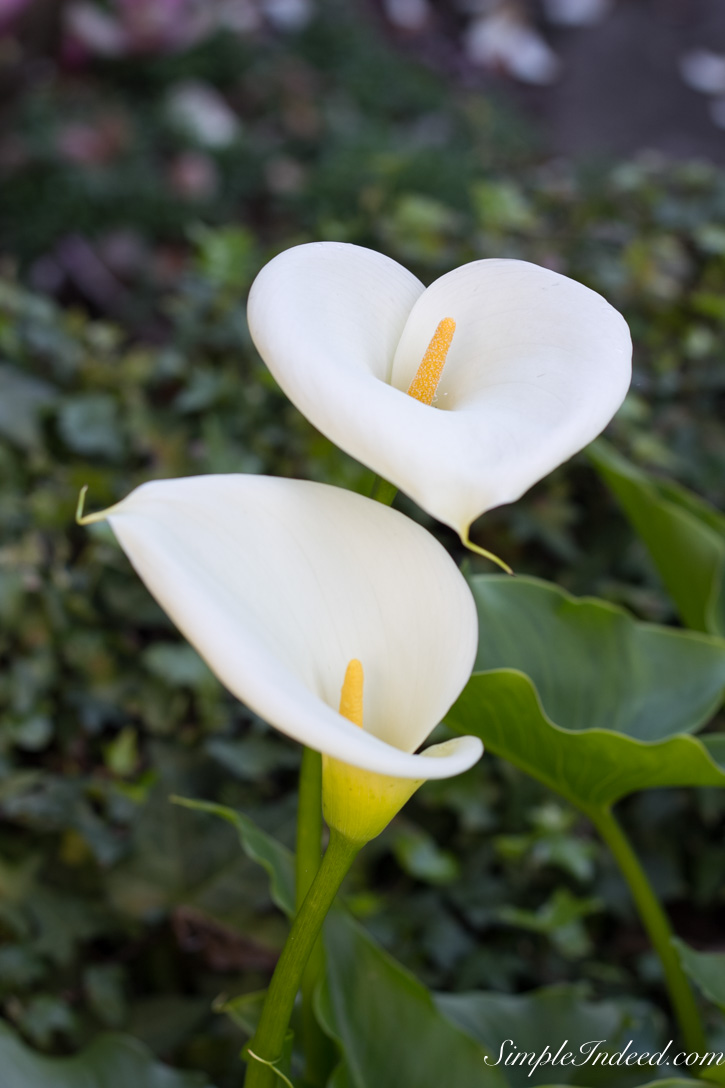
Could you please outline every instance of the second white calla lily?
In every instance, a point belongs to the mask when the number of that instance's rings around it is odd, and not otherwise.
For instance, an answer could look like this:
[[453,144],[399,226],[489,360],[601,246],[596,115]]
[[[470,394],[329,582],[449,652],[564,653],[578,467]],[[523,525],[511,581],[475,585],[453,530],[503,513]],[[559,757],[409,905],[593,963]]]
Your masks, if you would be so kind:
[[[479,260],[458,268],[426,287],[404,267],[378,252],[345,243],[321,242],[297,246],[275,257],[260,273],[251,290],[248,309],[250,331],[259,352],[284,391],[310,421],[332,441],[413,498],[426,511],[452,527],[467,541],[471,521],[488,509],[516,500],[531,486],[598,436],[623,401],[631,378],[631,341],[625,320],[601,296],[581,284],[548,269],[518,260]],[[415,378],[431,345],[436,367],[422,383]]]
[[[423,780],[452,776],[469,768],[482,755],[481,741],[472,737],[457,739],[414,754],[451,705],[470,676],[477,647],[477,614],[470,590],[450,557],[431,535],[404,516],[364,497],[326,485],[277,478],[225,475],[150,482],[107,511],[82,520],[107,519],[133,565],[156,599],[224,684],[236,696],[280,731],[325,755],[325,811],[329,822],[360,842],[377,834]],[[356,710],[344,709],[352,698]]]

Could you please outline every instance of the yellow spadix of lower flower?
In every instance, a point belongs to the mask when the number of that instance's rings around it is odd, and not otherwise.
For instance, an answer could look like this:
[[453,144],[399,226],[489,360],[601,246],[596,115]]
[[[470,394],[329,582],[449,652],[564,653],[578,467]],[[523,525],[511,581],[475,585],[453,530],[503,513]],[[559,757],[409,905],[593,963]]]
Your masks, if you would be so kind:
[[[323,754],[322,760],[323,768],[322,800],[324,817],[329,827],[339,832],[350,841],[364,844],[381,833],[425,779],[413,780],[371,772]],[[352,659],[347,667],[341,691],[339,714],[363,729],[363,696],[364,674],[360,660]]]

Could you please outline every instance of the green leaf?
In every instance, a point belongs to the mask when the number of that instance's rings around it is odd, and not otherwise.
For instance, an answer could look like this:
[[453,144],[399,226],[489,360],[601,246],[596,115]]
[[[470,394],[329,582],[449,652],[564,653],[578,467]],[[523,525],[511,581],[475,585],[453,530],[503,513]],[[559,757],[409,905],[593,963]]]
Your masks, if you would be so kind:
[[214,1007],[215,1012],[225,1013],[247,1036],[252,1037],[255,1033],[265,1000],[267,990],[247,993],[216,1003]]
[[8,440],[25,449],[31,449],[39,444],[41,435],[40,422],[43,411],[57,399],[57,390],[48,383],[5,364],[0,364],[0,437]]
[[634,529],[643,540],[685,624],[694,629],[725,637],[725,517],[703,500],[673,481],[653,476],[632,465],[603,440],[597,440],[588,451],[595,466],[621,504]]
[[[614,1055],[632,1039],[631,1051],[655,1053],[661,1050],[653,1030],[651,1010],[642,1003],[587,1002],[585,987],[574,985],[560,985],[545,988],[526,995],[512,995],[482,992],[436,995],[436,1006],[452,1021],[487,1049],[512,1088],[522,1088],[526,1085],[566,1084],[585,1085],[589,1088],[616,1083],[618,1088],[638,1084],[644,1069],[620,1066],[616,1070],[593,1062],[593,1057],[584,1065],[588,1051],[579,1049],[595,1040],[602,1040],[599,1050]],[[561,1046],[574,1054],[580,1066],[553,1064],[552,1060]],[[522,1054],[549,1055],[535,1068],[536,1058],[529,1062]]]
[[111,395],[102,393],[83,393],[66,398],[62,404],[58,417],[58,429],[63,440],[69,449],[76,453],[87,456],[99,455],[111,458],[117,458],[123,453],[124,447],[119,418],[119,407],[116,401]]
[[640,1086],[640,1088],[690,1088],[694,1084],[702,1084],[702,1082],[693,1079],[685,1078],[669,1078],[671,1079],[660,1080],[649,1082],[645,1085]]
[[480,632],[475,670],[516,669],[528,676],[536,687],[546,711],[562,728],[573,730],[600,728],[616,731],[642,741],[657,741],[676,733],[693,732],[706,723],[718,707],[725,687],[725,646],[718,639],[635,621],[624,609],[592,598],[576,599],[555,585],[530,577],[505,578],[497,574],[475,577],[471,587],[478,607]]
[[158,1056],[173,1053],[194,1035],[198,1034],[200,1027],[207,1021],[209,1013],[208,996],[194,997],[176,995],[169,993],[140,998],[132,1002],[125,1028],[126,1032],[141,1041]]
[[118,1028],[123,1025],[127,1014],[127,1005],[124,992],[124,971],[120,964],[98,964],[88,966],[84,972],[83,983],[90,1007],[103,1024],[109,1028]]
[[692,785],[725,786],[725,767],[718,764],[712,756],[706,743],[684,734],[659,743],[643,743],[614,732],[602,730],[569,732],[558,727],[544,714],[535,688],[528,678],[513,671],[502,671],[474,676],[446,719],[455,730],[480,736],[490,751],[507,759],[585,811],[610,805],[630,793],[645,788]]
[[204,1074],[180,1072],[158,1063],[147,1049],[136,1040],[126,1036],[106,1034],[98,1037],[82,1053],[70,1058],[51,1059],[37,1054],[24,1045],[5,1024],[0,1023],[0,1065],[3,1088],[81,1088],[128,1088],[129,1084],[136,1088],[212,1088]]
[[435,885],[449,884],[460,876],[460,866],[454,854],[442,849],[430,835],[422,829],[406,822],[401,822],[391,829],[390,835],[392,850],[402,869],[410,876],[423,882]]
[[0,946],[0,994],[4,998],[16,991],[29,988],[43,978],[46,968],[42,958],[32,949],[19,944],[6,943]]
[[703,1082],[687,1078],[672,1078],[674,1079],[658,1080],[653,1082],[649,1082],[645,1085],[640,1086],[640,1088],[690,1088],[694,1084],[702,1083]]
[[276,905],[291,918],[295,912],[295,891],[294,860],[291,851],[261,829],[246,815],[236,810],[219,804],[174,796],[171,801],[180,806],[220,817],[234,826],[238,833],[241,846],[249,858],[259,864],[269,874],[271,896]]
[[707,999],[716,1005],[725,1013],[725,953],[699,952],[692,949],[680,939],[673,938],[673,943],[678,953],[682,967],[686,973]]
[[493,840],[496,852],[503,860],[517,864],[526,858],[538,868],[545,866],[555,866],[563,870],[578,881],[590,882],[594,874],[594,861],[598,848],[592,840],[582,839],[577,833],[578,817],[572,809],[550,799],[532,810],[528,815],[534,829],[529,833],[497,835]]
[[133,726],[125,726],[104,748],[104,760],[107,768],[114,775],[121,777],[130,777],[137,768],[139,762],[138,735]]
[[202,273],[210,280],[222,287],[239,290],[247,289],[258,267],[258,257],[255,251],[253,235],[242,227],[217,228],[213,230],[201,224],[197,224],[188,231],[190,236],[197,249],[197,259]]
[[54,1041],[61,1040],[65,1042],[76,1040],[78,1032],[78,1021],[67,1001],[50,994],[43,993],[33,996],[23,1008],[18,1019],[18,1023],[24,1034],[32,1043],[45,1050],[49,1049]]
[[343,1061],[337,1067],[328,1081],[326,1088],[355,1088],[355,1083],[352,1079],[348,1068]]
[[239,833],[231,822],[210,819],[207,813],[170,803],[169,795],[181,793],[196,780],[189,769],[199,754],[179,752],[164,744],[163,759],[156,757],[156,764],[166,776],[149,793],[134,823],[128,855],[107,876],[107,892],[114,908],[128,917],[140,919],[157,918],[180,908],[202,915],[232,930],[252,932],[262,948],[277,949],[284,938],[287,923],[277,911],[269,911],[269,875],[239,848]]
[[476,577],[471,584],[479,612],[480,640],[476,671],[446,719],[455,730],[480,736],[489,750],[511,761],[585,811],[608,806],[632,791],[659,786],[725,785],[722,736],[700,740],[686,734],[703,726],[719,704],[725,679],[725,644],[707,636],[639,623],[614,606],[591,599],[577,600],[558,588],[532,578]]
[[196,651],[189,645],[181,643],[172,643],[156,642],[144,651],[142,658],[144,665],[155,675],[173,687],[182,686],[200,688],[216,683],[209,668]]
[[318,996],[318,1014],[327,1033],[339,1043],[345,1058],[345,1069],[336,1073],[332,1083],[353,1088],[408,1088],[439,1088],[443,1085],[454,1085],[458,1088],[503,1088],[505,1081],[500,1071],[485,1064],[487,1052],[479,1043],[459,1030],[437,1009],[428,990],[385,952],[343,911],[333,911],[325,923],[324,940],[327,954],[326,983]]
[[562,954],[569,958],[582,957],[590,951],[590,943],[582,923],[582,919],[602,909],[602,903],[594,898],[582,898],[574,896],[568,889],[559,887],[555,890],[547,901],[536,911],[527,910],[509,905],[505,905],[498,910],[498,918],[505,924],[521,928],[549,937]]
[[212,737],[205,744],[205,751],[224,768],[245,782],[257,782],[282,769],[297,769],[299,765],[299,753],[287,745],[281,744],[276,736],[270,735],[250,735],[241,740],[231,740],[219,737]]

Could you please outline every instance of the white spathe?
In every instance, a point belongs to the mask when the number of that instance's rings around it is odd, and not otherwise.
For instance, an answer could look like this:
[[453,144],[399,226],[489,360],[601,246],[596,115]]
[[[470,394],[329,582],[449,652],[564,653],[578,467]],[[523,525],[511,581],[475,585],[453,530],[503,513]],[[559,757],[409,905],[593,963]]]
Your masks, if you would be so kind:
[[[323,484],[259,476],[215,475],[148,482],[103,514],[148,589],[227,688],[265,720],[299,742],[347,764],[384,775],[417,780],[449,777],[470,768],[482,754],[482,742],[471,736],[428,749],[425,756],[413,754],[444,715],[469,678],[477,647],[477,616],[470,589],[446,551],[429,533],[397,512],[358,495]],[[340,693],[347,665],[355,657],[364,667],[364,730],[338,714]]]
[[[589,443],[604,429],[624,399],[631,377],[631,342],[628,328],[621,315],[598,294],[561,274],[523,261],[494,259],[471,262],[443,276],[427,288],[400,264],[377,252],[346,243],[320,242],[293,247],[276,257],[258,274],[249,296],[248,315],[252,338],[275,379],[303,414],[332,441],[408,494],[425,510],[467,537],[471,522],[484,511],[519,498],[528,488]],[[456,329],[434,403],[428,407],[406,393],[440,320],[453,317]]]

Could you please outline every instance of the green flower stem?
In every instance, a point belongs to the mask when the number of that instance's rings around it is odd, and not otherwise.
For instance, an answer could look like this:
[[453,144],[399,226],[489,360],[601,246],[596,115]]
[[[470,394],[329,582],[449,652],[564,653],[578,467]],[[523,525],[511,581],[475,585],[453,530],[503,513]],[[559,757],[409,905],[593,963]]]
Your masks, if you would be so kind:
[[248,1067],[244,1088],[279,1088],[281,1081],[273,1066],[280,1060],[296,996],[302,981],[304,970],[319,934],[324,920],[339,888],[361,846],[332,831],[328,848],[307,895],[296,916],[271,981],[256,1032],[248,1047]]
[[296,909],[299,910],[319,869],[321,857],[322,813],[321,795],[322,781],[322,763],[320,753],[304,747],[300,772],[295,867]]
[[391,506],[396,498],[398,491],[397,487],[376,474],[371,490],[370,497],[375,500],[387,506]]
[[[300,910],[320,866],[322,826],[321,788],[322,784],[322,759],[318,752],[305,748],[303,752],[299,788],[295,869],[296,883],[296,911]],[[324,968],[324,956],[321,942],[316,940],[303,975],[301,987],[301,1039],[305,1060],[305,1079],[312,1085],[325,1085],[330,1072],[331,1044],[318,1024],[313,1005],[315,988]]]
[[683,1042],[688,1051],[702,1053],[707,1050],[707,1043],[700,1015],[693,992],[680,964],[677,954],[671,942],[674,935],[667,917],[627,837],[609,808],[600,808],[587,812],[612,853],[631,891],[641,919],[662,963],[672,1006],[679,1024]]

